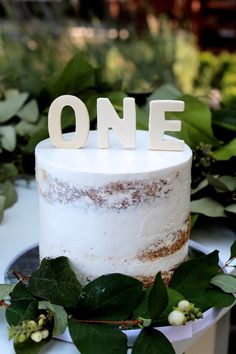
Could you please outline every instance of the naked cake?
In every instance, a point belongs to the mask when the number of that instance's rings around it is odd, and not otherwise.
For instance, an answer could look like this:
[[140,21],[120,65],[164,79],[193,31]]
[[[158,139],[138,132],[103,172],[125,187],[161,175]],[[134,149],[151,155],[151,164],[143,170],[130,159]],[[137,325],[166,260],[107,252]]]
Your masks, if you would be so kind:
[[137,131],[137,145],[135,150],[123,149],[115,133],[110,131],[110,149],[97,149],[96,145],[97,135],[96,131],[90,131],[88,139],[84,147],[80,149],[65,149],[55,148],[49,139],[40,142],[36,148],[36,178],[38,183],[41,233],[40,244],[40,257],[48,257],[67,256],[70,260],[73,267],[82,285],[103,274],[118,272],[135,277],[143,282],[147,286],[152,283],[157,272],[161,271],[164,279],[168,282],[173,270],[186,258],[188,250],[189,224],[191,150],[185,143],[183,151],[162,151],[148,150],[147,131]]

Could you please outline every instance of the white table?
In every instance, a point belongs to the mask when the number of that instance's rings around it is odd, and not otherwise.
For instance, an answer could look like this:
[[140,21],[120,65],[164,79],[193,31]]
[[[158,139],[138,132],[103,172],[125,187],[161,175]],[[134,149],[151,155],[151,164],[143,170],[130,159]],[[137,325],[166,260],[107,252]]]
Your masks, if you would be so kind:
[[[18,182],[18,202],[11,208],[6,211],[4,217],[2,224],[0,226],[0,282],[4,283],[4,271],[12,260],[21,252],[33,245],[37,244],[39,238],[37,193],[34,182],[27,186],[24,181]],[[225,315],[217,324],[209,329],[201,336],[201,340],[198,340],[199,336],[190,339],[182,343],[176,343],[175,346],[177,354],[181,354],[184,350],[186,354],[198,354],[202,352],[204,354],[227,354],[227,343],[229,328],[229,316]],[[230,246],[235,239],[236,235],[230,230],[218,224],[207,227],[200,227],[192,233],[192,238],[196,241],[201,243],[210,251],[216,249],[220,250],[220,256],[223,261],[228,259]],[[71,344],[63,341],[53,340],[42,352],[42,354],[58,354],[59,351],[62,354],[74,354],[78,353],[77,349]],[[12,343],[7,340],[7,324],[4,317],[4,311],[0,310],[0,341],[1,353],[8,354],[14,354]]]

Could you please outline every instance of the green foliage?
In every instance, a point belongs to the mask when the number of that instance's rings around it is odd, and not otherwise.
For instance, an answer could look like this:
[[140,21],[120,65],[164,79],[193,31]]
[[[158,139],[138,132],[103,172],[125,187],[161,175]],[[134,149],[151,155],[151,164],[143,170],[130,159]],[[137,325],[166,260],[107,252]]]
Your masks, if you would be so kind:
[[153,354],[175,354],[175,352],[171,344],[163,334],[159,331],[155,329],[151,328],[144,328],[142,330],[134,343],[132,350],[132,354],[142,354],[146,353]]
[[117,319],[127,319],[137,306],[142,298],[142,292],[143,284],[135,279],[118,273],[116,274],[110,274],[99,277],[84,287],[78,305],[78,307],[82,313],[86,318],[103,319],[108,319],[112,316]]
[[81,286],[76,277],[75,274],[70,267],[68,259],[65,257],[59,257],[59,258],[50,260],[45,258],[41,263],[41,267],[32,274],[29,281],[29,290],[35,297],[40,297],[53,303],[61,306],[68,307],[66,306],[76,307],[79,297],[81,290]]
[[[187,261],[179,266],[174,273],[170,285],[170,287],[174,289],[183,295],[186,299],[190,300],[195,297],[203,295],[209,286],[211,280],[219,271],[218,260],[218,251],[214,251],[208,255],[200,257],[199,258]],[[194,281],[191,280],[194,279]]]
[[[152,327],[162,325],[168,325],[168,316],[182,299],[194,301],[194,305],[189,303],[197,312],[196,316],[202,316],[201,310],[205,310],[213,306],[218,308],[232,305],[234,301],[233,294],[236,290],[236,278],[222,272],[218,265],[218,252],[214,251],[208,255],[199,257],[183,263],[175,271],[169,289],[164,283],[159,272],[156,276],[153,285],[147,289],[143,289],[142,283],[131,277],[115,273],[102,276],[89,283],[82,289],[76,280],[67,259],[63,256],[55,259],[43,259],[39,269],[32,274],[27,285],[20,282],[14,288],[7,286],[0,286],[0,298],[10,297],[11,304],[6,311],[6,317],[10,325],[9,338],[14,338],[14,346],[16,353],[29,354],[31,349],[34,354],[54,335],[62,334],[68,324],[71,337],[77,349],[86,354],[91,354],[95,352],[122,354],[127,352],[127,337],[120,329],[138,328],[142,329],[133,346],[132,353],[146,354],[148,348],[148,353],[173,354],[173,347],[164,335]],[[231,248],[231,256],[226,266],[235,258],[235,244]],[[45,338],[40,333],[46,330]],[[187,320],[196,319],[190,316]],[[40,341],[37,346],[34,340]],[[201,309],[196,309],[197,304]]]
[[161,275],[160,271],[156,276],[153,284],[148,294],[148,307],[149,311],[152,321],[155,321],[158,317],[165,309],[168,303],[168,296],[165,284],[164,283],[161,276]]
[[236,277],[230,275],[220,274],[218,275],[217,275],[211,279],[211,284],[212,284],[218,287],[227,293],[236,293]]
[[97,325],[82,323],[72,319],[69,319],[68,324],[69,329],[72,340],[75,345],[80,352],[86,354],[94,354],[95,352],[100,353],[108,354],[112,353],[117,354],[127,354],[127,338],[125,334],[118,330],[102,325]]

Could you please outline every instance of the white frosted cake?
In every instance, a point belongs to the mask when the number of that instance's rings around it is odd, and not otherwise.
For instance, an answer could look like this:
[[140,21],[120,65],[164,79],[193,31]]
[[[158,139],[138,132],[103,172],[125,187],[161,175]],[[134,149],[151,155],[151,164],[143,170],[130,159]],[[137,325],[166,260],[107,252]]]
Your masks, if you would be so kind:
[[103,274],[118,272],[139,278],[146,286],[152,283],[157,272],[161,271],[164,278],[167,282],[174,269],[186,258],[188,250],[189,226],[191,149],[185,144],[184,151],[154,151],[148,150],[148,132],[137,131],[136,149],[132,150],[124,149],[121,145],[115,133],[110,132],[110,149],[97,149],[97,137],[95,131],[90,131],[88,139],[84,147],[80,149],[65,149],[55,148],[47,138],[36,146],[36,176],[39,188],[40,202],[40,225],[41,229],[40,250],[40,257],[53,257],[64,256],[68,257],[82,285]]

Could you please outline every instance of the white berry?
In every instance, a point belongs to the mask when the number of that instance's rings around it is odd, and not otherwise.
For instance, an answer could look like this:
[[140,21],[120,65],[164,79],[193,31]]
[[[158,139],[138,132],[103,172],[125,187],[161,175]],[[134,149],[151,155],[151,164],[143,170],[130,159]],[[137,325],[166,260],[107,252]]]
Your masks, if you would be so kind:
[[43,338],[42,333],[39,331],[37,331],[31,334],[31,339],[35,342],[40,342]]
[[185,300],[183,300],[178,303],[178,307],[183,311],[188,312],[190,311],[192,307],[189,301]]
[[175,309],[177,310],[174,310],[170,313],[168,317],[168,321],[171,325],[176,326],[182,325],[186,323],[187,320],[183,313],[179,310]]
[[45,328],[42,332],[41,330],[42,338],[44,339],[48,337],[49,333],[50,332],[46,329]]

